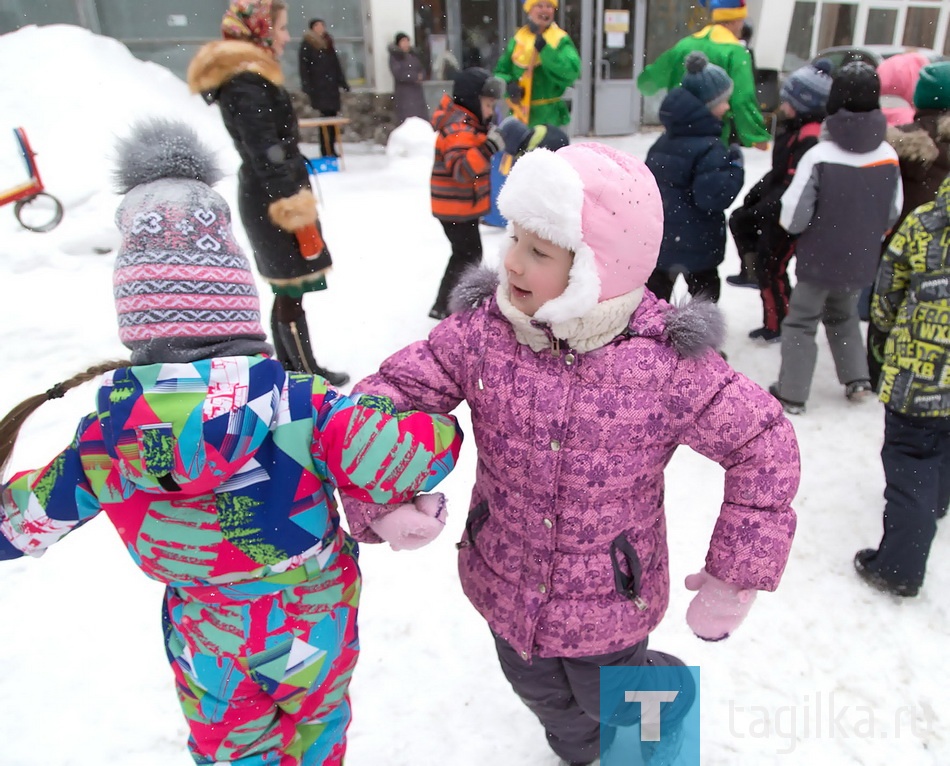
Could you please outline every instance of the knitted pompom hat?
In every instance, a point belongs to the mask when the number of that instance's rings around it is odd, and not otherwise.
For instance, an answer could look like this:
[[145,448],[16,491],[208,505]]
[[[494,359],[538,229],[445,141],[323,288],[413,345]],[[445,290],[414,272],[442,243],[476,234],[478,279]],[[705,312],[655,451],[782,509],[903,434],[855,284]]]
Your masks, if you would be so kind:
[[[604,144],[590,142],[573,144],[553,152],[539,148],[525,154],[513,167],[498,196],[498,209],[510,224],[516,224],[575,253],[567,287],[561,295],[543,304],[533,316],[536,320],[553,324],[583,317],[599,303],[643,288],[657,262],[663,229],[663,207],[658,187],[652,174],[642,161]],[[507,283],[503,264],[499,274],[502,284]]]
[[114,268],[113,285],[121,340],[130,350],[133,364],[189,362],[210,357],[273,354],[260,321],[260,307],[256,284],[247,259],[232,235],[230,210],[225,200],[209,186],[222,176],[211,152],[202,144],[194,130],[184,123],[155,119],[136,124],[127,138],[119,140],[114,175],[117,191],[125,195],[115,218],[122,237]]
[[824,113],[830,92],[832,81],[831,73],[832,69],[831,62],[823,58],[812,64],[807,64],[792,72],[786,79],[782,86],[780,93],[781,100],[788,103],[798,115],[811,115]]
[[700,51],[694,51],[687,55],[684,62],[686,70],[681,82],[682,87],[694,95],[709,108],[728,101],[732,94],[734,85],[731,79],[724,69],[710,62],[706,54]]

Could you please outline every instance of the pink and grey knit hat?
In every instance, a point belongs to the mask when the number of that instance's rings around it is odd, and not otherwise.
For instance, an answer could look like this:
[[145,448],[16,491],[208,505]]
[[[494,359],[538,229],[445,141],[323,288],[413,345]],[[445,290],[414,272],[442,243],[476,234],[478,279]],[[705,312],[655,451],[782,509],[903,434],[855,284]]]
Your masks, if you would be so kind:
[[256,284],[247,259],[232,235],[230,210],[225,200],[210,187],[221,175],[212,153],[202,144],[194,130],[184,123],[156,119],[137,124],[128,138],[119,141],[115,178],[118,192],[126,194],[116,213],[116,222],[123,238],[112,275],[121,342],[131,350],[133,364],[188,362],[211,357],[273,354],[262,325]]

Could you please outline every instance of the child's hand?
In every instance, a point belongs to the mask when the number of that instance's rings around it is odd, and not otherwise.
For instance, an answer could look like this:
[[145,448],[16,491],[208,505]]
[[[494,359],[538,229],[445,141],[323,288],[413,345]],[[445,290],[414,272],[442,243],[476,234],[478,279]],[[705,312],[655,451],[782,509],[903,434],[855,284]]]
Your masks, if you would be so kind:
[[687,610],[686,621],[696,636],[704,640],[717,641],[727,638],[742,622],[750,609],[757,594],[755,590],[743,589],[715,578],[704,570],[686,577],[685,585],[688,590],[697,591]]
[[443,530],[447,516],[445,496],[441,493],[418,494],[412,502],[397,506],[394,510],[370,523],[372,530],[395,550],[414,550],[422,547],[435,539]]

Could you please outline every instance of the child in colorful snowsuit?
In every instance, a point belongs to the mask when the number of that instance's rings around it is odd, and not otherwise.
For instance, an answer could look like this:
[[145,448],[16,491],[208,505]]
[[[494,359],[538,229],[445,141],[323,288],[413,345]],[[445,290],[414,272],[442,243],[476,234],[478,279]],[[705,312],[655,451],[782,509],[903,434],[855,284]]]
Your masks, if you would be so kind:
[[398,504],[375,524],[376,533],[397,548],[413,548],[435,537],[445,520],[441,495],[415,495],[436,485],[453,467],[462,438],[452,417],[411,412],[397,414],[385,397],[346,398],[318,376],[287,372],[266,343],[255,284],[248,261],[233,238],[227,202],[208,185],[221,177],[213,157],[186,124],[142,123],[121,146],[117,176],[124,198],[115,217],[123,238],[113,274],[121,341],[132,350],[131,361],[96,366],[14,409],[0,424],[0,466],[7,462],[21,423],[38,405],[105,371],[94,412],[82,419],[71,444],[42,469],[20,472],[0,485],[0,560],[37,554],[105,511],[137,565],[150,577],[166,584],[163,618],[167,654],[190,731],[189,748],[196,764],[341,765],[350,713],[347,687],[359,652],[356,618],[360,587],[356,545],[341,527],[333,494]]
[[664,230],[657,266],[646,285],[659,298],[670,301],[677,276],[683,275],[691,295],[703,294],[709,301],[718,302],[721,288],[718,266],[724,259],[726,243],[725,209],[734,201],[744,182],[742,155],[738,146],[727,148],[721,143],[722,117],[728,109],[733,84],[723,69],[710,63],[704,52],[692,52],[686,58],[686,70],[681,86],[671,90],[662,103],[659,114],[666,131],[651,147],[645,162],[655,177],[663,200]]
[[742,205],[731,213],[729,224],[743,267],[743,273],[735,278],[727,276],[727,282],[740,286],[748,285],[760,288],[763,307],[763,326],[748,333],[750,338],[770,343],[779,342],[782,322],[787,314],[791,288],[787,270],[794,253],[795,238],[780,226],[781,198],[793,179],[802,156],[818,142],[832,80],[830,63],[824,59],[794,71],[784,82],[780,94],[779,114],[783,117],[773,147],[771,168],[746,195]]
[[824,324],[838,379],[848,400],[858,403],[873,396],[857,304],[861,288],[872,282],[878,263],[882,239],[898,220],[903,198],[897,155],[885,140],[886,121],[879,107],[880,82],[873,67],[856,61],[840,68],[833,78],[823,130],[829,140],[821,140],[801,158],[794,179],[782,197],[780,223],[791,235],[799,235],[796,245],[796,284],[781,332],[782,360],[778,381],[769,388],[789,413],[800,414],[805,410],[817,358],[816,334],[819,323]]
[[915,597],[923,584],[928,556],[936,531],[936,520],[946,515],[950,498],[950,342],[950,210],[950,178],[944,179],[935,200],[911,212],[891,239],[878,272],[871,305],[872,321],[881,332],[887,334],[879,396],[886,408],[884,443],[881,453],[886,481],[883,537],[877,549],[860,550],[854,560],[858,572],[867,582],[886,592],[905,597]]
[[[732,369],[716,352],[724,329],[717,307],[699,300],[679,309],[657,299],[644,285],[655,265],[662,235],[663,209],[657,184],[643,162],[600,143],[576,143],[552,153],[538,148],[518,160],[499,196],[500,209],[509,221],[511,241],[497,273],[482,269],[466,276],[454,294],[457,311],[421,340],[393,355],[355,390],[393,398],[395,405],[448,413],[464,401],[470,406],[478,459],[468,521],[459,546],[459,569],[464,592],[492,630],[503,670],[516,692],[544,724],[551,748],[568,763],[587,764],[598,757],[598,666],[680,665],[679,659],[647,648],[647,641],[668,608],[669,577],[663,493],[665,467],[678,445],[687,445],[725,467],[725,495],[703,570],[687,579],[687,588],[698,591],[686,614],[689,625],[702,639],[721,640],[738,628],[756,591],[777,588],[794,535],[795,515],[790,505],[799,483],[799,457],[794,433],[780,406],[764,390]],[[374,539],[366,524],[388,509],[345,499],[349,520],[361,516],[356,539]]]
[[451,245],[451,254],[429,317],[442,320],[448,313],[447,304],[451,291],[466,268],[480,264],[482,253],[478,219],[490,210],[490,176],[492,156],[505,145],[496,125],[491,125],[495,104],[503,91],[503,83],[483,68],[467,68],[456,75],[452,96],[445,94],[431,121],[437,133],[434,160],[430,184],[432,214],[439,220]]

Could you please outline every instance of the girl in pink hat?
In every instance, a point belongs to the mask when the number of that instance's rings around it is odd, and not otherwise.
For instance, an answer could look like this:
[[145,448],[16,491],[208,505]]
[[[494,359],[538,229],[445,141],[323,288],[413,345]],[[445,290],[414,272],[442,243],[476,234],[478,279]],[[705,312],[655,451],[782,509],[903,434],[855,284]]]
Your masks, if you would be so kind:
[[[649,637],[667,611],[670,584],[664,501],[664,469],[679,445],[687,445],[725,468],[725,495],[703,567],[685,582],[696,593],[685,619],[699,638],[718,642],[739,627],[758,590],[774,591],[785,568],[796,524],[791,504],[800,478],[796,438],[778,403],[767,392],[732,369],[717,353],[724,325],[715,306],[697,300],[679,309],[659,300],[644,286],[657,261],[663,229],[663,207],[655,179],[640,160],[601,144],[583,142],[553,152],[537,148],[518,160],[499,196],[499,208],[509,223],[510,240],[498,271],[470,271],[453,293],[455,311],[422,340],[396,353],[354,390],[392,397],[397,407],[447,413],[468,402],[478,456],[467,526],[459,544],[459,571],[464,592],[491,629],[503,671],[515,691],[544,725],[549,745],[566,764],[591,764],[615,736],[614,719],[601,730],[599,670],[603,666],[683,667],[679,658],[647,648]],[[685,677],[676,703],[664,706],[662,740],[641,743],[647,757],[674,754],[683,740],[675,735],[692,702],[694,688]],[[388,508],[345,499],[356,539],[377,540],[369,525]],[[687,509],[676,508],[675,519],[693,524]]]

